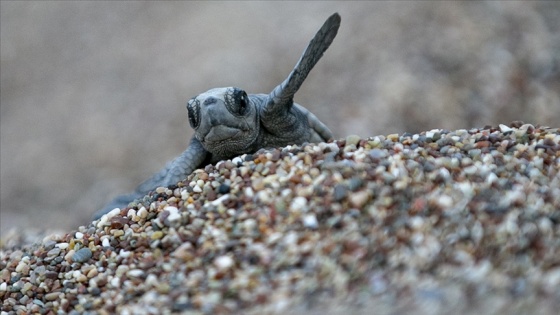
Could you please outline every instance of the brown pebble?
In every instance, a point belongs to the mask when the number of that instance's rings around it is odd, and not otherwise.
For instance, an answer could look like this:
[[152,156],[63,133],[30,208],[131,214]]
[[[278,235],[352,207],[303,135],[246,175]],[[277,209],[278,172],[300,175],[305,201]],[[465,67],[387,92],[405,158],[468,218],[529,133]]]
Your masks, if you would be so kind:
[[475,147],[478,148],[484,148],[489,147],[491,146],[491,142],[486,140],[484,141],[480,141],[475,144]]
[[53,293],[49,293],[45,294],[45,300],[49,301],[53,301],[59,298],[59,297],[61,293],[59,292],[51,292]]

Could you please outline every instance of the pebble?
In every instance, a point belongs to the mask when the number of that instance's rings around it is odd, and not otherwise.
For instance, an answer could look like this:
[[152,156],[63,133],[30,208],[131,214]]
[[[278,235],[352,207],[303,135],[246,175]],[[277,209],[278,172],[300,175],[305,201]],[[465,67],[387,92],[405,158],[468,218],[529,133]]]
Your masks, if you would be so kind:
[[144,272],[143,270],[139,269],[134,269],[127,271],[127,273],[126,273],[128,277],[138,278],[139,277],[143,277],[145,273]]
[[217,257],[214,261],[214,265],[218,268],[217,269],[221,271],[228,270],[234,266],[234,261],[231,257],[227,256],[219,256],[221,257]]
[[346,145],[357,145],[358,143],[361,139],[362,138],[356,135],[351,135],[346,138]]
[[348,194],[348,189],[345,185],[341,184],[337,184],[336,186],[335,184],[334,190],[333,197],[335,201],[339,202],[346,198],[346,197]]
[[106,247],[110,247],[110,242],[108,238],[106,238],[102,240],[102,246],[108,248]]
[[303,215],[302,221],[304,226],[308,228],[314,229],[318,228],[318,222],[316,217],[315,214],[308,214],[304,216]]
[[77,250],[72,257],[72,261],[82,263],[88,261],[92,256],[93,255],[91,250],[88,248],[84,248]]
[[295,212],[299,212],[304,210],[304,209],[307,204],[307,199],[304,197],[295,197],[290,205],[290,209]]
[[173,225],[179,221],[180,221],[181,217],[181,216],[177,207],[169,206],[165,207],[164,210],[168,212],[168,214],[165,220],[169,222],[169,224]]
[[60,293],[58,292],[54,292],[52,293],[47,293],[44,297],[46,301],[53,301],[58,299],[60,295]]
[[350,203],[353,207],[358,208],[362,208],[366,203],[369,199],[369,192],[367,191],[358,191],[358,192],[350,194]]
[[115,209],[88,225],[66,234],[42,238],[40,242],[0,248],[0,298],[5,313],[134,314],[182,313],[195,314],[245,314],[320,313],[337,308],[349,313],[366,314],[392,306],[397,299],[409,307],[380,313],[471,313],[469,305],[483,305],[487,313],[522,313],[537,307],[542,314],[555,314],[560,296],[559,242],[560,210],[560,134],[558,129],[517,123],[479,129],[449,131],[436,129],[418,134],[382,135],[364,139],[354,135],[329,143],[294,145],[280,149],[262,150],[197,170],[175,189],[159,188],[160,199],[126,209]]

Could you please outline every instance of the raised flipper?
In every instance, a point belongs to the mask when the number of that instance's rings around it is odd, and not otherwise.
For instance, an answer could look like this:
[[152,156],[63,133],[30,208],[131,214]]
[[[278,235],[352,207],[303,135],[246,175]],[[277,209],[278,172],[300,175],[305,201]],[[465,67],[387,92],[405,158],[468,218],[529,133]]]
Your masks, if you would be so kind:
[[289,109],[293,103],[293,98],[311,70],[323,55],[334,39],[338,31],[341,20],[339,13],[333,13],[325,22],[310,42],[300,59],[288,77],[269,94],[264,107],[261,120],[265,122],[269,121],[273,122],[275,117],[279,117]]
[[115,208],[121,208],[125,207],[136,199],[140,199],[151,191],[158,187],[166,187],[175,184],[184,179],[196,169],[204,165],[210,155],[202,146],[202,145],[197,139],[193,137],[187,149],[179,156],[170,162],[160,171],[147,180],[140,184],[133,193],[117,197],[103,208],[95,213],[93,218],[97,219]]

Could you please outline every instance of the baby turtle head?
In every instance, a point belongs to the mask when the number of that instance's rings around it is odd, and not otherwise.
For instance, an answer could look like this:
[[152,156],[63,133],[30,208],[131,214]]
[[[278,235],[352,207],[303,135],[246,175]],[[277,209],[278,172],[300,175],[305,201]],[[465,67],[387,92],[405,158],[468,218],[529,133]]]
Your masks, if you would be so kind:
[[202,144],[206,150],[217,156],[229,156],[246,153],[248,148],[255,143],[259,133],[258,122],[258,114],[254,103],[243,89],[232,87],[225,88],[215,88],[201,94],[193,98],[187,103],[187,107],[190,125],[195,131],[195,136]]

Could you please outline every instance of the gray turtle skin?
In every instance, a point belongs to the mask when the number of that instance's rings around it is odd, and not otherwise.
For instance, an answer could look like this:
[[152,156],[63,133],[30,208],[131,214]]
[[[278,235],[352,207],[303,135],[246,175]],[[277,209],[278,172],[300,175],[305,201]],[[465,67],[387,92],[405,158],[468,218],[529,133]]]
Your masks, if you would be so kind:
[[115,208],[123,208],[133,201],[146,195],[157,187],[165,187],[177,184],[198,168],[247,153],[253,153],[262,148],[281,147],[294,144],[325,142],[333,138],[332,132],[316,116],[300,105],[293,102],[293,98],[309,73],[333,41],[339,29],[341,18],[337,12],[327,19],[311,41],[288,77],[268,94],[247,94],[244,90],[235,87],[215,88],[202,93],[188,101],[187,107],[190,126],[196,131],[187,148],[182,154],[170,162],[160,171],[139,185],[133,193],[119,196],[94,215],[94,220]]

